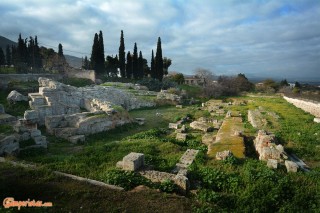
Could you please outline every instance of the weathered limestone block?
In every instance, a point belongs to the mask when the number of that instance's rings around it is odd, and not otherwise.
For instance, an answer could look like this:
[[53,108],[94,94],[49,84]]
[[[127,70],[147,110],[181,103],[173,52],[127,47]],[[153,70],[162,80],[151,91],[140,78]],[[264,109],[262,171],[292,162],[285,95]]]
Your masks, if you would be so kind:
[[202,137],[202,143],[208,146],[213,143],[215,142],[215,138],[213,134],[211,133],[205,133]]
[[26,110],[24,114],[24,119],[28,121],[30,121],[36,123],[38,120],[38,115],[37,111],[33,110]]
[[145,166],[144,158],[144,154],[140,153],[136,153],[132,152],[131,153],[124,157],[123,160],[117,163],[117,167],[121,167],[123,170],[136,171]]
[[0,155],[9,154],[14,154],[18,152],[19,150],[19,143],[18,141],[14,135],[11,135],[4,138],[0,141]]
[[180,126],[176,123],[169,123],[169,124],[168,128],[173,129],[178,129],[178,126]]
[[15,90],[11,91],[7,97],[7,100],[12,103],[23,101],[28,101],[28,97],[23,95]]
[[183,175],[177,174],[174,178],[174,180],[173,180],[175,184],[183,190],[185,191],[188,190],[190,183],[189,185],[189,181],[187,177]]
[[194,129],[200,130],[204,132],[209,132],[213,130],[213,127],[209,126],[207,123],[196,121],[192,121],[194,122],[190,123],[190,127]]
[[29,132],[25,132],[21,134],[20,137],[20,141],[25,141],[30,139],[31,137],[31,136]]
[[226,151],[218,152],[217,151],[215,158],[218,160],[226,160],[228,158],[233,156],[232,152],[229,150],[224,150]]
[[183,106],[181,105],[176,105],[176,108],[183,108]]
[[277,169],[278,165],[278,160],[272,159],[268,159],[267,164],[268,167],[270,168]]
[[16,122],[16,117],[13,116],[5,113],[1,114],[0,115],[0,124],[4,124],[13,123],[15,120]]
[[76,144],[78,144],[80,142],[81,143],[85,141],[85,135],[75,135],[68,138],[68,139],[71,143]]
[[176,140],[182,141],[186,141],[187,135],[186,133],[177,133],[176,138]]
[[259,157],[260,160],[264,160],[267,161],[269,159],[274,159],[279,160],[281,159],[280,156],[281,153],[273,146],[268,146],[270,147],[263,147]]
[[4,106],[1,104],[0,105],[0,114],[4,114],[5,112]]
[[285,163],[285,167],[286,165],[287,172],[297,172],[297,171],[299,167],[296,163],[292,161],[286,160]]
[[140,125],[144,125],[145,121],[145,118],[135,118],[135,122],[139,124]]
[[183,124],[181,128],[176,130],[175,132],[178,133],[185,133],[186,131],[186,126],[184,125]]
[[319,123],[320,123],[320,118],[314,118],[314,122]]
[[33,138],[40,136],[41,136],[41,131],[37,129],[34,129],[30,130],[30,136]]

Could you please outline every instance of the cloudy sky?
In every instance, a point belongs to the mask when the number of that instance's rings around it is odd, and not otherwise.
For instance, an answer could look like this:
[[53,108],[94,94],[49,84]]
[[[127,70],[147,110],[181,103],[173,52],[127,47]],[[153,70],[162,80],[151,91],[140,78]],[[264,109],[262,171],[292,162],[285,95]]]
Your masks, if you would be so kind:
[[171,58],[173,63],[169,70],[190,74],[197,68],[203,68],[208,69],[218,75],[231,75],[244,72],[248,77],[270,77],[283,79],[320,81],[320,0],[314,0],[206,0],[77,0],[0,0],[0,35],[16,41],[20,32],[23,38],[36,35],[41,45],[57,47],[60,42],[63,46],[64,53],[81,57],[90,56],[94,34],[102,30],[104,37],[105,55],[117,55],[120,38],[120,30],[124,31],[126,50],[132,52],[135,41],[145,57],[150,61],[151,50],[156,48],[157,37],[161,36],[163,56]]

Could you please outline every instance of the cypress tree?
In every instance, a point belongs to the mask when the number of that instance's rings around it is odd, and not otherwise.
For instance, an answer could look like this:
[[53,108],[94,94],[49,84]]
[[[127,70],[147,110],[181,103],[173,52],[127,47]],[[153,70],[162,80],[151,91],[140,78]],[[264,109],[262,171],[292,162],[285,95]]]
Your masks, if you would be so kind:
[[134,79],[137,79],[139,77],[138,62],[138,56],[137,49],[137,45],[135,42],[134,47],[134,51],[132,60],[133,68],[133,75]]
[[97,66],[98,50],[99,52],[98,45],[98,35],[99,34],[95,33],[92,49],[90,61],[91,61],[91,68],[97,71]]
[[41,68],[42,66],[42,60],[40,52],[40,50],[37,39],[37,36],[35,36],[34,45],[34,53],[35,61],[35,65],[37,68]]
[[0,65],[5,65],[6,62],[4,53],[2,48],[0,46]]
[[9,45],[7,45],[6,50],[6,63],[7,65],[11,65],[12,63],[12,55],[11,50]]
[[63,51],[63,47],[61,43],[59,43],[58,48],[58,56],[60,57],[64,57]]
[[98,71],[99,73],[103,73],[105,69],[105,61],[104,48],[103,35],[101,29],[99,33],[98,46],[98,51],[99,49],[98,54]]
[[162,53],[161,42],[161,38],[159,37],[158,39],[157,46],[155,62],[155,68],[156,78],[160,81],[162,81],[164,72],[163,71],[163,62]]
[[144,64],[143,58],[141,50],[139,53],[138,64],[138,78],[143,78],[144,74],[144,68],[143,64],[144,66],[143,62]]
[[120,44],[119,49],[119,65],[121,77],[124,78],[125,76],[125,48],[123,32],[123,30],[121,30]]
[[150,74],[151,78],[155,79],[156,77],[155,62],[154,53],[152,49],[151,65],[151,67]]
[[132,57],[130,51],[128,51],[127,56],[126,72],[126,77],[129,79],[133,78],[132,77],[133,70],[132,61]]

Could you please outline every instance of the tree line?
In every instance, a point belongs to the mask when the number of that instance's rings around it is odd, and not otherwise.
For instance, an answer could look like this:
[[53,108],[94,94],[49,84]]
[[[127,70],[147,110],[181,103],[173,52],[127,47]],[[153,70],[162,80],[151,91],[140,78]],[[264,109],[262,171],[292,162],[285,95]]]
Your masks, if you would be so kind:
[[[43,60],[47,58],[45,57],[46,53],[51,52],[54,54],[54,50],[50,49],[48,50],[43,47],[39,47],[38,39],[37,36],[33,37],[31,36],[28,38],[23,39],[20,33],[19,35],[17,45],[7,45],[5,52],[5,55],[2,48],[0,48],[0,65],[3,66],[7,65],[8,67],[13,65],[17,72],[26,71],[38,71],[43,69]],[[61,44],[59,44],[58,49],[58,56],[63,58],[63,48]]]
[[162,81],[164,75],[168,74],[168,68],[172,63],[171,59],[162,56],[161,38],[159,36],[157,43],[156,56],[152,50],[150,67],[149,68],[147,59],[143,57],[142,51],[138,52],[137,43],[134,43],[133,54],[129,50],[126,54],[123,30],[121,30],[119,50],[117,56],[109,56],[109,55],[105,57],[104,53],[103,32],[95,33],[93,42],[90,60],[86,55],[81,66],[85,69],[94,69],[98,75],[105,75],[109,77],[118,77],[130,79],[142,79],[149,76],[154,79],[159,79],[157,80]]

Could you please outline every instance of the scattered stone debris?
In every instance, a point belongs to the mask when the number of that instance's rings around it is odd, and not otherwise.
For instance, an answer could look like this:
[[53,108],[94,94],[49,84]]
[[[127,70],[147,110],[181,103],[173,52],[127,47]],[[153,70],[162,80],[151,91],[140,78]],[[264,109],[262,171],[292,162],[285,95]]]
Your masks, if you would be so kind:
[[183,108],[183,106],[181,105],[176,105],[176,108]]
[[28,101],[28,97],[23,95],[15,90],[14,90],[12,91],[11,91],[7,97],[7,99],[10,103],[14,103],[22,101]]
[[260,130],[259,130],[258,134],[255,140],[254,139],[254,144],[255,148],[259,155],[259,159],[261,160],[268,161],[268,159],[272,159],[277,160],[280,162],[282,162],[288,158],[287,154],[282,150],[284,150],[282,145],[277,145],[275,136],[272,134],[267,133],[266,131]]
[[167,90],[161,90],[157,95],[157,100],[161,100],[170,101],[175,104],[176,104],[176,105],[181,103],[182,101],[182,97],[178,95],[169,93],[168,92]]
[[285,152],[284,147],[280,144],[275,144],[277,143],[274,135],[262,130],[259,130],[258,134],[255,140],[254,141],[255,148],[259,155],[259,159],[265,161],[267,161],[267,166],[270,168],[277,168],[279,164],[283,164],[284,162],[288,172],[296,172],[298,168],[299,168],[304,171],[309,171],[309,169],[307,165],[301,160],[296,156],[294,154],[290,154],[290,155]]
[[229,150],[224,150],[226,151],[218,152],[217,152],[215,157],[217,161],[218,160],[225,160],[233,156],[232,152]]
[[144,154],[140,153],[131,152],[131,153],[124,157],[122,161],[117,162],[116,166],[119,168],[124,169],[122,170],[136,171],[140,169],[145,166],[145,161]]

